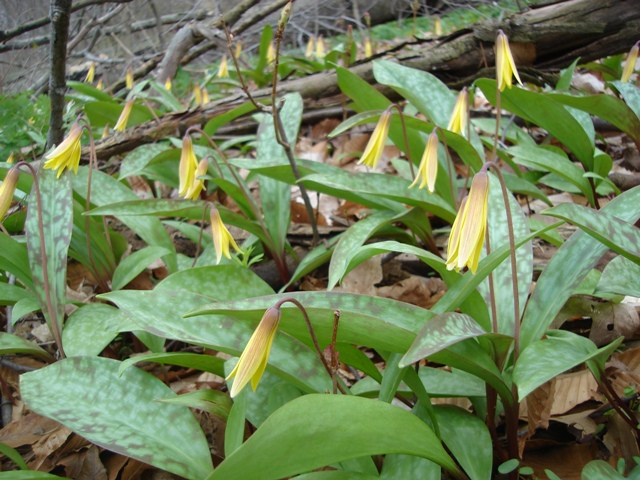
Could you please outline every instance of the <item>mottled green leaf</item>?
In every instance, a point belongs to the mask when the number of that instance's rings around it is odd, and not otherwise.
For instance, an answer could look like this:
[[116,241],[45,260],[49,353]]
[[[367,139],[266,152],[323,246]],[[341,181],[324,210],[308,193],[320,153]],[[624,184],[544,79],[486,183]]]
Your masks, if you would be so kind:
[[[292,477],[293,480],[375,480],[381,477],[379,477],[357,472],[341,470],[333,470],[329,471],[322,471],[309,473]],[[415,459],[420,457],[411,457]],[[438,471],[439,473],[439,466]]]
[[89,84],[82,82],[77,81],[67,80],[66,84],[70,88],[78,92],[87,97],[97,100],[112,103],[117,105],[117,101],[108,93],[104,91],[100,90],[93,86]]
[[122,260],[121,261],[114,272],[112,280],[112,290],[118,290],[123,288],[147,268],[153,262],[159,258],[172,253],[164,247],[156,247],[150,246],[137,251]]
[[[212,299],[181,290],[163,290],[159,291],[118,291],[100,296],[116,304],[126,316],[141,329],[160,337],[178,340],[204,346],[237,356],[243,351],[257,323],[266,309],[262,310],[255,322],[247,322],[220,315],[203,315],[191,318],[183,318],[183,314],[195,308],[201,308]],[[324,391],[330,387],[330,380],[315,352],[299,341],[285,334],[279,332],[275,338],[269,359],[268,369],[307,392]]]
[[119,178],[121,180],[132,175],[137,175],[158,155],[171,149],[171,147],[165,143],[157,143],[153,144],[145,144],[128,153],[120,165]]
[[120,311],[112,306],[100,303],[94,303],[83,306],[75,311],[66,321],[62,334],[63,342],[67,356],[97,356],[115,338],[118,332],[118,327],[122,321],[122,316]]
[[99,446],[190,479],[201,479],[213,470],[208,444],[199,424],[187,408],[154,401],[174,395],[171,390],[155,377],[138,369],[129,369],[122,376],[118,375],[119,362],[99,357],[76,357],[63,360],[42,369],[22,375],[20,384],[22,397],[30,409],[59,422]]
[[28,253],[26,244],[18,242],[13,238],[3,233],[0,233],[0,268],[12,274],[29,289],[33,291],[34,287],[29,262]]
[[[70,173],[68,170],[58,178],[56,171],[40,167],[38,174],[42,211],[39,211],[35,183],[31,194],[25,227],[30,268],[32,272],[35,291],[40,301],[41,307],[56,340],[62,329],[66,299],[66,283],[67,257],[73,226],[73,211]],[[40,232],[40,222],[42,221],[43,237]],[[44,274],[45,265],[48,273],[46,278]],[[47,307],[50,301],[51,310]],[[48,289],[48,295],[44,292]]]
[[158,401],[176,405],[181,405],[202,410],[218,417],[224,420],[228,418],[232,403],[231,399],[227,394],[217,390],[203,390],[205,389],[157,400]]
[[128,368],[137,363],[143,362],[153,362],[163,364],[175,365],[213,373],[224,378],[224,364],[226,360],[215,356],[202,354],[175,352],[161,352],[159,353],[152,353],[134,356],[122,362],[119,369],[119,375]]
[[629,260],[622,256],[618,256],[608,263],[603,271],[594,293],[609,293],[628,296],[640,297],[640,283],[637,282],[640,277],[640,265]]
[[[307,395],[290,402],[276,412],[238,449],[224,460],[207,480],[242,479],[275,480],[351,458],[384,453],[397,453],[417,455],[436,462],[455,475],[459,475],[459,469],[448,455],[431,429],[414,415],[393,405],[352,396],[326,395]],[[382,430],[386,435],[379,435]],[[315,412],[312,416],[307,412]]]
[[[521,326],[521,347],[523,352],[533,341],[540,339],[547,328],[570,296],[583,279],[597,263],[607,250],[606,246],[582,231],[578,231],[573,234],[569,240],[564,243],[552,258],[538,280],[526,307]],[[640,216],[640,187],[635,187],[612,200],[601,210],[623,221],[634,223]]]
[[29,299],[35,297],[32,293],[19,286],[6,283],[0,281],[0,305],[13,305],[21,300]]
[[53,357],[43,349],[34,343],[30,341],[9,333],[0,332],[0,355],[26,354],[36,356],[44,359],[48,361],[52,361]]
[[168,290],[185,290],[217,300],[222,301],[239,300],[254,297],[273,294],[273,289],[250,269],[236,264],[228,264],[193,268],[175,273],[166,278],[156,286],[155,291]]
[[[115,126],[123,110],[124,106],[116,103],[101,101],[88,102],[84,105],[83,109],[88,118],[91,125],[95,128],[101,128],[108,124],[112,128]],[[148,107],[139,102],[133,104],[127,124],[129,128],[153,119],[154,118]],[[120,134],[127,134],[123,132]]]
[[631,223],[626,222],[604,211],[594,210],[580,205],[567,203],[542,211],[543,214],[562,219],[576,226],[614,251],[640,265],[640,230]]
[[593,460],[585,465],[581,473],[581,480],[622,480],[626,478],[619,473],[609,464],[602,460]]

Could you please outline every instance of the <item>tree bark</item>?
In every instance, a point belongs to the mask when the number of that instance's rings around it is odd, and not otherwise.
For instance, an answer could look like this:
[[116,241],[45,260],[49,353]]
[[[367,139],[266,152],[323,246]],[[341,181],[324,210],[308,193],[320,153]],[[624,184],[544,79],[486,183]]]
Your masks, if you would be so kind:
[[[514,15],[501,24],[482,24],[473,29],[461,30],[443,38],[413,43],[417,50],[401,51],[390,58],[406,66],[428,71],[449,84],[458,83],[469,84],[479,76],[495,76],[493,68],[483,68],[485,63],[491,67],[494,63],[493,43],[498,28],[502,28],[508,35],[514,49],[519,52],[529,67],[520,69],[523,80],[541,84],[549,83],[553,77],[543,72],[554,72],[567,66],[579,56],[585,62],[628,51],[636,39],[640,37],[640,3],[636,0],[567,0]],[[203,123],[247,101],[242,95],[235,95],[208,107],[162,117],[160,126],[153,122],[141,125],[126,133],[106,139],[97,145],[98,157],[103,158],[129,151],[140,145],[157,141],[170,135],[182,135],[188,126]],[[324,107],[340,105],[341,100],[335,73],[327,72],[282,82],[278,86],[278,93],[299,92],[305,100],[305,108],[320,104]],[[370,59],[350,67],[351,71],[370,83],[374,83],[372,63]],[[271,87],[253,92],[256,98],[267,98],[271,93]],[[386,58],[389,52],[383,52],[375,58]]]
[[61,142],[63,138],[63,114],[65,102],[66,86],[66,66],[67,48],[72,0],[52,0],[50,12],[51,24],[50,73],[49,81],[50,103],[50,114],[49,129],[47,141],[47,148]]

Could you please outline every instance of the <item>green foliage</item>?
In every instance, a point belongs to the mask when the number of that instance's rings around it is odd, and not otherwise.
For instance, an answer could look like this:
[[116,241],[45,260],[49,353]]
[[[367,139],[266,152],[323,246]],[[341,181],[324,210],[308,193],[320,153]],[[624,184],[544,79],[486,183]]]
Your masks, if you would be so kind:
[[35,143],[41,152],[45,145],[48,126],[49,100],[48,96],[40,95],[34,101],[32,92],[25,91],[15,96],[0,95],[0,160],[5,161],[13,153],[18,155],[23,147],[29,147]]

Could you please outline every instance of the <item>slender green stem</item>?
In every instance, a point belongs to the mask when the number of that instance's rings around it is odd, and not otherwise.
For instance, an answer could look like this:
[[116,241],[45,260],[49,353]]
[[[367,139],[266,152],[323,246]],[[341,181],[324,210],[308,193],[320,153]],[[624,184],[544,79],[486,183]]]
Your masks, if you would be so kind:
[[407,131],[404,118],[404,115],[401,109],[397,104],[393,104],[391,108],[395,108],[398,111],[401,123],[402,130],[405,147],[407,158],[410,168],[411,175],[412,179],[415,179],[415,175],[414,168],[409,144]]
[[57,313],[53,307],[51,296],[49,281],[48,262],[48,258],[46,250],[44,227],[42,215],[43,210],[43,206],[37,173],[31,164],[23,161],[17,163],[16,167],[23,165],[27,167],[31,172],[34,180],[34,186],[36,194],[36,200],[38,208],[38,223],[39,237],[43,274],[43,279],[45,298],[48,313],[51,325],[52,333],[60,354],[61,359],[66,357],[62,343],[61,328]]
[[498,83],[496,81],[496,124],[493,148],[491,161],[497,161],[497,148],[500,129],[501,115],[501,98],[500,91],[498,87]]

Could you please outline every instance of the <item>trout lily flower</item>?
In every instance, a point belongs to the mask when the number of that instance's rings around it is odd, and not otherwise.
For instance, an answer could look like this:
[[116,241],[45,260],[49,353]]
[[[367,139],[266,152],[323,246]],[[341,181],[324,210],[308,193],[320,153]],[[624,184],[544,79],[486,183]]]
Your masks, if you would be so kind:
[[252,335],[233,370],[226,379],[227,380],[236,377],[231,388],[230,396],[235,397],[246,385],[251,380],[252,389],[255,391],[267,364],[270,351],[281,316],[281,309],[276,307],[270,307],[264,314],[258,326]]
[[312,58],[314,53],[315,45],[314,38],[310,36],[306,47],[305,56],[305,58]]
[[391,117],[391,109],[389,108],[382,113],[378,122],[368,142],[364,152],[359,161],[358,164],[363,164],[375,170],[383,152],[388,134]]
[[193,186],[195,178],[195,173],[198,167],[198,162],[193,147],[192,139],[189,134],[185,134],[182,145],[181,156],[179,167],[179,196],[186,198]]
[[468,265],[472,273],[476,272],[485,237],[487,218],[489,183],[489,177],[486,171],[482,170],[474,176],[469,194],[463,201],[452,228],[447,248],[447,260],[446,265],[448,270],[456,269],[456,272]]
[[132,97],[127,100],[114,128],[114,130],[121,132],[125,130],[134,102],[134,98]]
[[190,189],[185,194],[184,198],[189,199],[195,200],[199,198],[200,194],[204,187],[204,179],[198,178],[206,175],[208,167],[208,162],[206,159],[202,159],[198,165],[197,169],[194,176],[194,180],[192,185]]
[[502,30],[499,30],[496,42],[496,72],[499,91],[502,91],[506,88],[512,88],[512,78],[514,75],[521,86],[522,82],[520,78],[509,46],[509,42],[507,37]]
[[275,60],[275,48],[273,42],[270,42],[268,46],[266,57],[267,59],[267,64],[272,64]]
[[95,62],[92,62],[88,71],[86,77],[85,81],[88,83],[93,83],[94,80],[96,67]]
[[468,121],[468,92],[465,86],[459,93],[448,125],[447,130],[466,136],[466,133]]
[[218,265],[223,255],[230,260],[230,243],[237,252],[242,252],[221,219],[219,212],[216,208],[212,208],[210,214],[211,227],[214,246],[216,251],[216,261]]
[[164,88],[168,91],[171,91],[172,86],[172,82],[171,78],[167,78],[164,84]]
[[623,72],[621,78],[621,82],[628,82],[635,68],[635,66],[638,56],[640,45],[640,41],[633,46],[628,55]]
[[427,144],[420,163],[416,177],[413,182],[409,187],[410,189],[420,181],[419,189],[423,189],[427,185],[429,193],[433,193],[435,189],[435,183],[437,175],[438,165],[438,141],[437,130],[434,128],[427,141]]
[[78,122],[75,122],[71,128],[67,137],[50,153],[45,157],[47,160],[44,165],[44,168],[54,169],[58,171],[57,175],[58,179],[66,169],[73,169],[77,174],[81,152],[81,144],[82,128]]
[[125,77],[125,81],[126,87],[129,91],[133,88],[134,84],[134,79],[133,70],[129,67],[126,72]]
[[219,78],[225,78],[229,77],[228,65],[227,60],[227,56],[223,55],[217,74],[218,79]]
[[19,169],[13,166],[7,173],[0,187],[0,221],[2,221],[7,213],[13,200],[14,193],[15,193],[19,175]]
[[202,105],[202,90],[198,82],[196,82],[193,87],[193,91],[195,104],[197,106]]
[[364,50],[365,48],[365,57],[368,58],[372,56],[373,55],[373,51],[371,42],[369,38],[366,38],[365,41]]
[[235,51],[235,57],[236,59],[240,58],[243,49],[241,40],[238,40],[236,44]]
[[324,59],[325,55],[326,55],[324,41],[322,35],[320,35],[317,40],[316,45],[316,49],[315,53],[316,57],[317,60],[321,60]]

